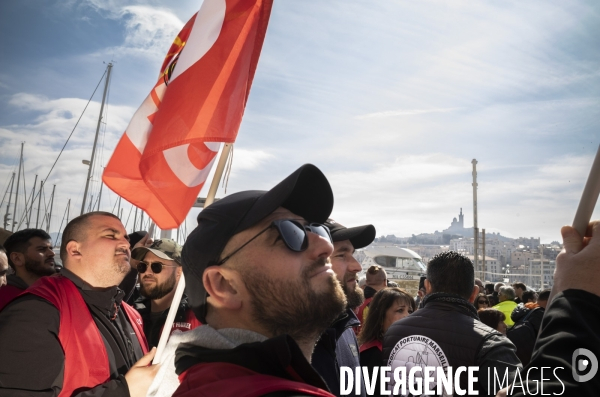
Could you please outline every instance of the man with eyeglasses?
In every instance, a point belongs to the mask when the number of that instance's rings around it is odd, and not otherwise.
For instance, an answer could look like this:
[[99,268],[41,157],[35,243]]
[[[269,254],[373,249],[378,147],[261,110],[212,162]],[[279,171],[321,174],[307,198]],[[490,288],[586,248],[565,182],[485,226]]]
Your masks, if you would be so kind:
[[70,220],[63,232],[60,255],[65,268],[59,274],[41,278],[0,312],[0,383],[0,397],[41,396],[112,396],[144,397],[158,367],[149,365],[154,355],[154,350],[147,354],[147,346],[139,314],[123,301],[126,292],[118,287],[131,269],[129,243],[125,229],[118,217],[108,212],[91,212]]
[[[344,311],[340,312],[337,318],[321,336],[315,348],[312,365],[326,381],[333,394],[340,396],[340,367],[346,367],[355,368],[360,366],[359,355],[359,347],[353,327],[359,326],[360,322],[353,311],[364,302],[364,295],[358,286],[357,275],[363,268],[353,255],[356,249],[363,248],[372,243],[376,235],[374,225],[366,225],[348,228],[330,219],[324,224],[329,228],[332,237],[334,249],[330,259],[333,269],[347,299],[347,305]],[[365,396],[364,382],[360,389],[362,396]]]
[[322,223],[326,221],[333,207],[333,195],[327,179],[315,166],[308,164],[301,167],[269,191],[245,191],[229,195],[204,209],[198,216],[198,224],[183,246],[182,261],[189,302],[196,316],[204,325],[189,332],[172,335],[162,358],[163,363],[149,391],[150,396],[217,395],[245,396],[332,396],[327,390],[327,386],[310,364],[314,346],[319,337],[345,308],[346,299],[328,259],[334,250],[329,231]]
[[[174,295],[176,286],[182,273],[181,260],[181,246],[171,239],[160,239],[154,241],[150,247],[138,247],[132,250],[132,258],[136,259],[139,276],[140,290],[141,297],[133,305],[142,317],[144,325],[144,333],[148,341],[149,347],[157,347]],[[171,331],[172,333],[176,330],[187,331],[201,325],[188,305],[185,295],[181,300]]]

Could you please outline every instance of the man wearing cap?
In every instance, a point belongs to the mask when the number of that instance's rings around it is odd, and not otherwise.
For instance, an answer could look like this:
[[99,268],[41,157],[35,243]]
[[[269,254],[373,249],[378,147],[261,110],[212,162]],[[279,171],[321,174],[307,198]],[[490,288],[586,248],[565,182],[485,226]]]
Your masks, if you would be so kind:
[[[137,269],[139,273],[140,292],[142,296],[136,301],[134,306],[142,317],[144,325],[144,333],[148,341],[149,347],[158,346],[162,329],[165,323],[175,292],[175,288],[182,274],[181,259],[181,246],[171,239],[160,239],[154,241],[150,247],[137,247],[132,252],[132,258],[137,259]],[[171,329],[171,333],[176,330],[187,331],[201,325],[188,305],[186,297],[182,297],[176,316]]]
[[[372,243],[376,235],[374,225],[369,225],[347,228],[333,220],[329,218],[326,224],[331,233],[334,249],[330,259],[335,276],[341,284],[347,300],[347,305],[344,311],[340,312],[337,318],[321,336],[315,348],[312,364],[327,383],[333,394],[340,396],[340,367],[359,367],[359,347],[353,327],[361,325],[353,310],[361,304],[364,298],[358,291],[357,273],[363,269],[353,255],[355,249],[362,248]],[[365,389],[364,384],[361,388],[361,395],[365,397]]]
[[190,305],[197,317],[204,325],[189,332],[173,334],[161,359],[162,366],[149,391],[149,396],[181,396],[186,395],[263,396],[287,395],[300,396],[331,396],[326,385],[310,364],[314,346],[319,337],[345,307],[346,299],[327,259],[333,251],[330,234],[324,224],[333,208],[333,195],[327,179],[315,166],[308,164],[301,167],[269,191],[245,191],[229,195],[206,208],[198,215],[198,224],[183,246],[182,262]]
[[129,245],[126,232],[118,217],[108,212],[90,212],[70,221],[63,232],[60,256],[65,266],[61,273],[41,278],[0,312],[0,397],[41,396],[90,396],[133,397],[144,396],[157,370],[157,366],[148,366],[154,355],[154,350],[148,354],[140,315],[123,301],[125,292],[118,287],[127,273],[131,271]]

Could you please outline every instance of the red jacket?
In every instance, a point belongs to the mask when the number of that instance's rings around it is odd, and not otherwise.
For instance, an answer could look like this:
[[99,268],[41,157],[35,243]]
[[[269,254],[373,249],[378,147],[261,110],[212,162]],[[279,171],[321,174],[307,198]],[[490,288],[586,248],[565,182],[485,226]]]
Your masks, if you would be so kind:
[[219,397],[257,397],[279,391],[288,391],[297,392],[301,395],[321,397],[334,397],[334,395],[326,391],[310,385],[301,381],[294,381],[270,375],[261,374],[239,365],[221,362],[200,363],[193,366],[179,376],[181,384],[172,397],[212,397],[216,395],[214,391],[218,391]]
[[[78,289],[73,282],[61,275],[56,275],[49,277],[42,277],[23,293],[26,294],[33,294],[46,300],[55,306],[60,314],[60,325],[58,338],[64,351],[65,360],[63,386],[59,397],[70,396],[75,392],[80,392],[97,386],[110,380],[110,371],[108,357],[102,337]],[[141,318],[135,310],[123,301],[122,308],[126,314],[142,348],[144,354],[148,351]]]
[[5,285],[0,288],[0,310],[2,310],[7,304],[24,291],[25,290],[12,285]]

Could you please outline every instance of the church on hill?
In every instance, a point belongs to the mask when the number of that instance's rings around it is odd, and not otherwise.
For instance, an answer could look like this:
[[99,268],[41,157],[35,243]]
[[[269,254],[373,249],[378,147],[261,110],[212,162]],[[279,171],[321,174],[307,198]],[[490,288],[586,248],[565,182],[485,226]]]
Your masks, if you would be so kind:
[[465,237],[473,237],[473,228],[464,228],[464,216],[461,207],[460,212],[458,218],[454,217],[451,224],[449,228],[443,230],[443,234],[458,235]]

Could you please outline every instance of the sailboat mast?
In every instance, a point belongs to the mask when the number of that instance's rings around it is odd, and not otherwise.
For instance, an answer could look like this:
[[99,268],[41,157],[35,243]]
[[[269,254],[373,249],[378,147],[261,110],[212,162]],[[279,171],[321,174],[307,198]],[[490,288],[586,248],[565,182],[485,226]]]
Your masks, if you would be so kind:
[[38,228],[39,216],[40,216],[41,200],[43,191],[44,181],[45,180],[41,180],[40,188],[39,192],[38,205],[36,221],[36,229]]
[[104,106],[110,80],[110,76],[113,64],[109,63],[107,66],[107,73],[105,83],[104,90],[97,126],[93,147],[92,154],[89,166],[81,209],[81,215],[83,215],[85,211],[85,207],[89,184],[94,163],[94,160],[98,137],[101,125]]
[[9,212],[11,201],[14,182],[15,173],[13,171],[13,174],[11,178],[11,184],[10,191],[8,199],[8,202],[4,218],[4,229],[8,230],[7,227],[8,226]]
[[53,207],[53,202],[54,198],[55,190],[56,185],[53,185],[52,196],[51,194],[50,203],[50,211],[47,218],[46,232],[49,233],[51,220]]
[[13,213],[13,223],[12,221],[11,231],[15,232],[14,231],[14,227],[16,222],[16,214],[18,199],[18,194],[20,183],[21,170],[22,166],[23,158],[23,152],[24,142],[22,142],[21,145],[21,151],[20,155],[19,168],[17,176],[17,183]]
[[38,175],[36,173],[32,192],[30,198],[30,207],[27,215],[28,215],[26,224],[28,229],[30,227],[32,210],[33,208],[33,202],[35,198],[35,187],[36,189]]

